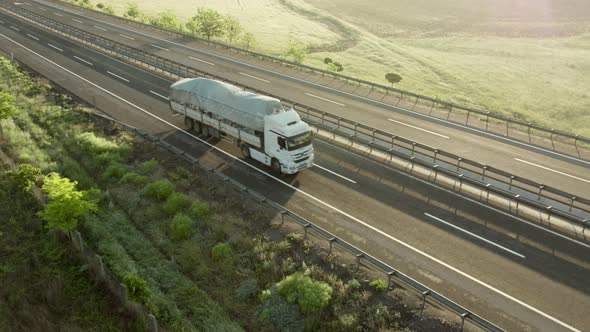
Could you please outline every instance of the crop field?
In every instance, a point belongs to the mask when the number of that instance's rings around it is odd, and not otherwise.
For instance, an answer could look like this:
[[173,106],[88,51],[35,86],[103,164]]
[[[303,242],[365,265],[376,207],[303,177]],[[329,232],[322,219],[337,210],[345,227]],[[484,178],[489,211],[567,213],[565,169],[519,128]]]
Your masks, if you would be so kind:
[[[370,0],[362,1],[340,0],[226,0],[222,1],[200,0],[195,1],[173,0],[169,1],[139,0],[138,5],[150,16],[168,8],[176,13],[181,21],[185,21],[200,7],[210,7],[239,18],[246,31],[253,32],[258,41],[258,50],[275,55],[284,55],[289,39],[306,44],[310,52],[304,63],[324,68],[323,59],[329,57],[343,64],[345,74],[384,83],[384,73],[395,72],[404,77],[397,87],[414,92],[535,122],[550,127],[590,136],[590,14],[590,3],[582,0],[522,0],[517,2],[506,0],[464,0],[454,1],[416,0]],[[117,12],[121,13],[127,4],[120,2],[112,4]]]

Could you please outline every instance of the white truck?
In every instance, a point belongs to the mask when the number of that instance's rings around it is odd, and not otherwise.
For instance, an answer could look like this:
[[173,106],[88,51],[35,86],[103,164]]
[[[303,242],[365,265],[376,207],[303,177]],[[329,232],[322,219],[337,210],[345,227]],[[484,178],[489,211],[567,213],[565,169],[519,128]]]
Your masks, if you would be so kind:
[[235,86],[220,81],[202,78],[184,78],[171,85],[169,97],[170,108],[173,113],[184,115],[185,129],[207,136],[213,136],[219,138],[230,136],[236,142],[245,157],[249,157],[273,168],[277,173],[294,174],[313,165],[314,153],[312,145],[312,136],[309,126],[302,121],[298,113],[292,109],[285,109],[281,102],[277,99],[245,91]]

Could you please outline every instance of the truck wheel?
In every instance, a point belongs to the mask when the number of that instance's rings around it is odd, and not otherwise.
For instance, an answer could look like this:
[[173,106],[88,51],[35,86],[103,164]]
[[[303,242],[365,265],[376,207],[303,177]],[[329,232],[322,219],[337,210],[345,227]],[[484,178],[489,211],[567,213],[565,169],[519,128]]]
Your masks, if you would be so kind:
[[244,157],[249,158],[251,157],[250,150],[249,146],[246,144],[241,144],[240,149],[241,147],[241,151]]
[[271,163],[271,166],[274,171],[280,174],[282,174],[281,167],[281,165],[277,159],[273,159]]
[[193,119],[189,118],[190,117],[185,116],[184,121],[184,128],[188,131],[189,131],[193,130],[194,126],[194,122]]
[[203,124],[201,127],[201,131],[204,137],[209,137],[210,135],[209,127],[208,126]]
[[202,131],[202,126],[200,122],[196,121],[194,121],[193,132],[197,134],[197,135],[201,133]]

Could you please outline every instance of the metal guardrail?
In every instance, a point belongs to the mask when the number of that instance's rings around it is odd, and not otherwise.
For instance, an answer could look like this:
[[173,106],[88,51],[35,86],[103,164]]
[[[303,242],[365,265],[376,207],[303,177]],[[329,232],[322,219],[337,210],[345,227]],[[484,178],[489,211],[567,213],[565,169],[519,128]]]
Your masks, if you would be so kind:
[[[590,147],[590,138],[542,126],[514,118],[504,116],[490,112],[468,107],[399,89],[373,82],[352,77],[275,57],[247,50],[219,42],[207,40],[199,37],[137,21],[68,3],[62,0],[56,0],[69,7],[96,13],[156,31],[179,36],[192,38],[204,43],[236,52],[288,66],[297,68],[343,80],[365,86],[386,92],[399,94],[400,100],[407,98],[416,98],[411,110],[415,110],[417,103],[422,102],[425,107],[424,111],[431,115],[437,105],[445,114],[440,116],[449,120],[453,111],[465,113],[465,121],[453,121],[472,127],[514,138],[521,141],[520,137],[510,136],[510,129],[517,127],[522,127],[528,138],[528,142],[532,145],[531,130],[537,131],[537,136],[550,139],[553,150],[555,150],[555,140],[573,145],[578,157],[581,157],[578,147],[580,143]],[[472,114],[485,119],[485,127],[479,127],[468,124]],[[506,131],[491,131],[488,125],[490,120],[504,123]]]
[[125,123],[100,114],[94,113],[95,115],[116,123],[124,127],[135,134],[156,144],[190,163],[194,168],[199,167],[222,180],[240,193],[245,194],[260,204],[264,204],[280,215],[282,223],[287,220],[302,226],[305,238],[310,234],[328,242],[330,254],[333,250],[335,245],[351,254],[356,259],[356,268],[360,268],[361,263],[367,263],[384,273],[388,281],[388,289],[392,288],[394,279],[410,287],[422,296],[422,311],[427,300],[432,299],[439,303],[449,310],[457,314],[462,321],[461,330],[463,330],[465,320],[487,331],[500,332],[504,330],[430,288],[353,245],[339,238],[321,227],[316,225],[310,221],[227,176],[215,168],[207,167],[184,151],[166,142],[160,138]]
[[[4,1],[0,1],[13,12],[71,38],[101,49],[105,52],[137,64],[144,65],[153,70],[171,74],[181,77],[203,77],[221,80],[248,90],[280,99],[300,112],[304,120],[331,130],[338,130],[340,135],[388,154],[432,169],[437,174],[442,173],[452,177],[463,183],[468,183],[488,193],[494,193],[518,204],[523,203],[547,213],[548,217],[555,215],[580,225],[585,229],[589,222],[585,216],[576,215],[571,212],[590,212],[590,200],[547,186],[471,160],[380,130],[291,101],[267,93],[201,70],[134,48],[48,18],[20,7],[15,7]],[[446,165],[455,165],[457,171],[442,168]],[[502,183],[509,187],[509,191],[497,186]],[[542,203],[540,198],[551,201],[551,205]],[[537,196],[537,201],[522,195]],[[518,193],[511,192],[514,187],[522,191]],[[484,182],[485,178],[496,183]],[[426,158],[415,157],[420,155]]]

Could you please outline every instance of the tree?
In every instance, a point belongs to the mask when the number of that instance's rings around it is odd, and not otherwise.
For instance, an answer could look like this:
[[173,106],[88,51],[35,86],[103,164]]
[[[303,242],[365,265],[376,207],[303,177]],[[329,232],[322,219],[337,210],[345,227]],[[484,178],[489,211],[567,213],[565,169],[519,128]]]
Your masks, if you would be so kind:
[[129,273],[123,278],[123,282],[127,288],[128,292],[128,298],[132,301],[143,304],[147,304],[150,302],[152,294],[145,280],[137,275],[133,273]]
[[133,19],[137,19],[142,15],[138,5],[136,2],[132,2],[128,3],[126,10],[124,13],[124,17]]
[[175,14],[170,10],[166,10],[163,12],[161,12],[155,17],[150,18],[150,22],[151,24],[165,29],[177,31],[181,29],[181,25],[179,23]]
[[256,45],[256,40],[254,34],[250,32],[247,32],[243,35],[242,40],[242,45],[248,50]]
[[230,15],[226,15],[224,19],[224,25],[226,36],[229,42],[229,44],[232,44],[233,40],[237,38],[241,33],[242,31],[242,27],[239,21],[236,17]]
[[[17,112],[17,108],[15,102],[17,101],[13,95],[0,91],[0,121],[10,118]],[[3,136],[1,125],[0,127],[0,136]]]
[[33,186],[37,181],[41,173],[40,169],[29,164],[19,164],[16,171],[6,171],[5,174],[9,176],[16,184],[20,188],[25,192],[27,192],[31,190]]
[[76,190],[77,182],[60,176],[58,173],[51,173],[44,178],[44,182],[42,189],[47,195],[49,202],[44,210],[39,213],[42,218],[48,222],[48,227],[52,229],[61,229],[69,232],[72,229],[76,227],[79,217],[89,212],[93,212],[97,210],[97,200],[90,198],[97,190],[80,191]]
[[398,75],[400,74],[392,73],[387,73],[385,76],[386,80],[392,84],[398,83],[402,80],[402,76]]
[[293,62],[299,64],[303,63],[304,60],[308,53],[306,46],[299,42],[293,41],[289,41],[289,44],[287,52],[287,56],[291,57]]
[[213,37],[219,37],[223,36],[224,32],[224,19],[222,15],[214,9],[208,8],[197,8],[197,14],[190,19],[186,26],[189,31],[194,34],[200,35],[206,37],[208,41]]

